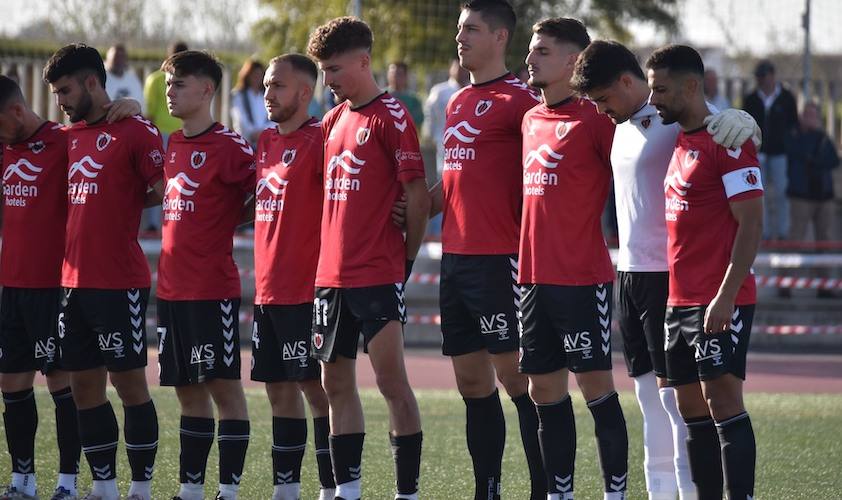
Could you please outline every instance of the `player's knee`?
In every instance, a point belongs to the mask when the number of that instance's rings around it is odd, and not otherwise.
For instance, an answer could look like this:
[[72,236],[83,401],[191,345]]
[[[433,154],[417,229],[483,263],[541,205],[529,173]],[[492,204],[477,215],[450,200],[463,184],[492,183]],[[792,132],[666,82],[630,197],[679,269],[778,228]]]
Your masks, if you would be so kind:
[[497,378],[503,386],[508,395],[512,397],[517,397],[528,391],[528,380],[526,376],[515,371],[515,372],[502,373],[498,372],[497,374]]
[[48,389],[51,393],[59,391],[68,388],[70,384],[70,377],[69,372],[57,370],[51,370],[45,376]]
[[326,394],[319,380],[311,380],[299,382],[298,386],[310,405],[314,410],[327,411],[328,405]]
[[591,401],[599,398],[615,390],[612,375],[610,371],[599,370],[599,371],[588,372],[577,375],[577,382],[586,401]]
[[353,377],[343,377],[336,375],[327,374],[324,378],[323,383],[324,390],[329,400],[335,400],[352,394],[356,389]]
[[34,379],[34,372],[26,372],[22,373],[4,373],[0,378],[0,389],[4,392],[8,393],[24,391],[33,387]]
[[405,399],[410,398],[412,393],[407,380],[401,377],[379,376],[377,378],[377,384],[380,392],[387,401],[399,401]]
[[535,403],[544,404],[554,403],[566,397],[568,393],[566,387],[560,382],[554,381],[550,381],[534,378],[529,382],[528,390],[530,397]]
[[126,406],[133,406],[145,403],[151,399],[144,371],[143,369],[135,369],[123,372],[114,372],[110,373],[110,377],[112,384],[115,388],[122,402]]
[[297,385],[295,383],[285,382],[266,384],[266,391],[270,404],[273,409],[280,408],[288,408],[297,404],[300,397]]

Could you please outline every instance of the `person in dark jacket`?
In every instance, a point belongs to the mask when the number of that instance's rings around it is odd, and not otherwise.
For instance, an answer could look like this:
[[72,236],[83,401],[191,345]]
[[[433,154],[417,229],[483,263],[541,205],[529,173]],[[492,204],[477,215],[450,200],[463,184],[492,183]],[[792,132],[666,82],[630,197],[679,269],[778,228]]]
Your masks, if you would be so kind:
[[[832,233],[834,214],[834,196],[832,171],[841,163],[834,143],[821,127],[820,109],[816,103],[810,101],[804,105],[800,118],[800,126],[789,133],[785,142],[788,161],[788,181],[787,195],[790,203],[791,224],[789,236],[792,241],[805,241],[808,228],[812,225],[815,241],[826,241],[834,239]],[[819,290],[819,297],[833,297],[832,292],[825,290]]]
[[785,239],[789,233],[789,208],[785,194],[787,190],[787,158],[784,144],[788,133],[798,126],[798,116],[796,100],[792,93],[776,81],[774,64],[767,60],[763,60],[757,66],[754,72],[758,88],[743,98],[744,108],[760,126],[763,134],[763,143],[758,154],[766,197],[764,220],[764,239]]

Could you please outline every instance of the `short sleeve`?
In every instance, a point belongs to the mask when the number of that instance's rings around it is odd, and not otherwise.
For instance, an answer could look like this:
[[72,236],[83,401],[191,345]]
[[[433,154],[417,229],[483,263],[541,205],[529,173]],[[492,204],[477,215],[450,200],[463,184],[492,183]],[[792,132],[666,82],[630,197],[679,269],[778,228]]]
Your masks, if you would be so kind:
[[[409,182],[417,178],[425,178],[425,171],[416,130],[412,120],[404,118],[399,120],[390,115],[383,118],[383,122],[386,150],[393,154],[397,170],[397,179],[403,183]],[[408,114],[406,108],[402,106],[403,111]]]
[[224,184],[236,185],[243,191],[249,193],[254,192],[256,181],[256,165],[254,157],[249,151],[244,151],[242,147],[232,148],[231,160],[223,165],[220,174],[220,178]]
[[727,198],[731,201],[738,201],[763,196],[763,185],[755,147],[751,141],[747,141],[740,147],[729,149],[716,145],[716,151],[717,163]]
[[[611,166],[610,160],[613,143],[613,139],[616,125],[605,115],[601,114],[596,114],[592,121],[592,134],[596,150],[603,165],[610,170]],[[587,102],[582,105],[588,106],[592,104]]]
[[152,186],[163,178],[164,151],[162,139],[161,135],[157,127],[150,122],[139,115],[126,119],[139,121],[138,132],[134,137],[133,146],[133,156],[135,169],[148,185]]

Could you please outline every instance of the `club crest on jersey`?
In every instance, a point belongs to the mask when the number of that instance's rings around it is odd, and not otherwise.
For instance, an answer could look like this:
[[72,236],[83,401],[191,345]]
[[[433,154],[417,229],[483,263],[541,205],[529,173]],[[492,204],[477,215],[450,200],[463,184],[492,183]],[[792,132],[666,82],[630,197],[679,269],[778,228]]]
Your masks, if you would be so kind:
[[478,117],[483,115],[491,109],[492,105],[492,100],[479,100],[475,108],[475,115]]
[[39,140],[40,141],[33,142],[28,144],[28,148],[30,149],[32,153],[37,154],[41,152],[45,149],[45,145],[43,141]]
[[282,155],[281,163],[283,167],[287,168],[292,164],[296,157],[297,149],[285,149]]
[[197,169],[201,168],[205,164],[206,158],[206,152],[202,151],[193,151],[191,155],[190,164],[192,168]]
[[699,150],[690,150],[685,153],[684,160],[682,164],[683,168],[690,168],[697,160],[699,156]]
[[163,156],[160,150],[156,149],[149,153],[150,158],[157,167],[161,167],[163,164]]
[[356,141],[359,146],[364,145],[368,140],[370,136],[370,128],[360,127],[356,133]]
[[313,336],[313,345],[316,349],[320,349],[323,347],[324,343],[324,338],[323,334],[319,333],[314,333]]
[[759,173],[752,169],[748,169],[743,175],[744,182],[748,185],[754,187],[758,186],[759,182]]
[[96,147],[98,151],[103,151],[109,145],[112,140],[112,136],[105,132],[101,132],[97,138],[96,143]]
[[651,124],[651,119],[647,117],[641,121],[641,125],[642,125],[644,129],[648,129]]
[[570,124],[566,122],[560,121],[555,128],[555,134],[558,140],[560,140],[565,137],[571,128]]

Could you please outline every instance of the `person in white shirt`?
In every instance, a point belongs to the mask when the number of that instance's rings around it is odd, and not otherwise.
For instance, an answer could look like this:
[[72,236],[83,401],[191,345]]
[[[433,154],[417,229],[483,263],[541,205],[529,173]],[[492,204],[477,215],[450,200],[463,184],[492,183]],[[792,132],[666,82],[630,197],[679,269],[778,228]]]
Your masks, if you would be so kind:
[[123,98],[128,98],[140,102],[142,110],[145,110],[143,89],[143,85],[137,75],[128,65],[128,54],[124,45],[117,44],[110,47],[107,52],[105,63],[106,73],[106,92],[112,100]]
[[[617,314],[624,345],[624,352],[629,375],[634,379],[636,394],[644,422],[644,469],[649,500],[675,500],[677,493],[681,500],[696,500],[698,496],[690,474],[686,443],[688,432],[677,405],[675,393],[669,382],[664,350],[664,323],[668,291],[667,232],[665,219],[664,180],[679,132],[678,124],[665,125],[653,105],[648,102],[650,91],[640,65],[632,52],[618,42],[594,41],[579,55],[571,82],[571,88],[595,103],[599,112],[608,115],[616,125],[610,157],[613,171],[619,241]],[[753,134],[759,134],[757,124],[744,112],[732,109],[712,116],[707,128],[716,141],[728,147],[738,147]]]
[[718,79],[718,74],[716,70],[712,69],[706,69],[704,76],[704,92],[707,102],[715,107],[716,109],[721,111],[732,107],[728,98],[719,92]]
[[234,129],[253,145],[257,145],[257,140],[261,132],[274,125],[268,118],[265,110],[263,78],[265,67],[259,62],[253,59],[247,59],[239,71],[237,81],[231,94],[231,116]]

